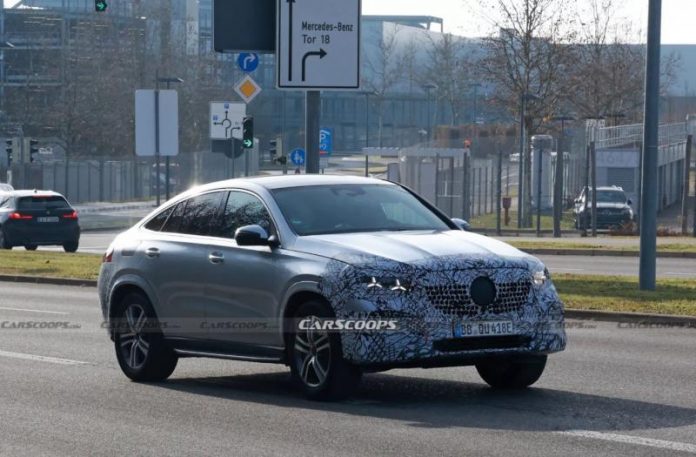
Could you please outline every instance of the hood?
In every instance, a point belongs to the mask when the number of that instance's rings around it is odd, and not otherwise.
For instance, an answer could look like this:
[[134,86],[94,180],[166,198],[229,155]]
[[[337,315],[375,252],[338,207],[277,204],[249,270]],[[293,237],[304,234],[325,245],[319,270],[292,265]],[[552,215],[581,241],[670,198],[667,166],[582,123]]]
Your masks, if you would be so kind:
[[381,232],[307,236],[298,238],[294,250],[345,261],[352,264],[351,259],[361,259],[377,257],[401,263],[421,263],[443,257],[457,257],[477,259],[485,259],[497,262],[512,261],[528,262],[534,258],[511,246],[495,239],[467,232],[454,231]]

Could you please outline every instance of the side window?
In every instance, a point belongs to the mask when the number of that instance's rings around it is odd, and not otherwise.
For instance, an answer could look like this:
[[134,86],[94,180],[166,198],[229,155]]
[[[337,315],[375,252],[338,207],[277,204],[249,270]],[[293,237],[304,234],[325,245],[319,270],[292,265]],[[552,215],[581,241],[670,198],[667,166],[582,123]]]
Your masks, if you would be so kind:
[[174,208],[170,216],[167,220],[161,231],[165,232],[174,233],[178,232],[182,221],[187,201],[184,201],[177,204]]
[[167,220],[172,213],[175,207],[171,207],[161,212],[148,222],[145,226],[146,229],[154,231],[160,231]]
[[218,215],[222,199],[226,192],[213,192],[200,195],[192,198],[188,200],[180,227],[179,232],[187,234],[205,236],[217,233]]
[[273,233],[271,218],[263,203],[258,197],[244,192],[232,191],[229,194],[225,207],[218,235],[225,238],[233,238],[237,229],[244,226],[253,225],[258,225],[266,229],[269,233]]

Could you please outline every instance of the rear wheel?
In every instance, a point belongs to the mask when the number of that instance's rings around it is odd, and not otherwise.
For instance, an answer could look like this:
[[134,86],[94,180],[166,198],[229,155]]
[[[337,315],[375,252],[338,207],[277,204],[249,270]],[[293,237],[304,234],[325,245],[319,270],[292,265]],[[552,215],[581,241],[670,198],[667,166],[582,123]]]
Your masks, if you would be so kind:
[[38,247],[37,245],[25,245],[25,249],[28,251],[36,251]]
[[68,253],[76,253],[79,247],[79,242],[69,242],[64,244],[63,245],[64,251]]
[[484,381],[494,388],[505,389],[522,389],[532,385],[542,376],[547,360],[547,356],[532,356],[501,358],[492,358],[476,364],[477,371]]
[[[323,318],[333,318],[333,313],[326,304],[316,301],[310,301],[300,306],[295,316],[295,323],[291,334],[288,339],[290,364],[294,380],[300,387],[308,398],[313,400],[334,401],[346,398],[353,392],[359,383],[362,373],[360,369],[344,360],[340,337],[338,333],[321,330],[316,328]],[[304,322],[306,329],[300,327],[300,322]]]
[[171,375],[176,367],[178,358],[172,349],[167,345],[159,328],[157,319],[151,305],[146,297],[139,293],[127,294],[121,302],[115,319],[114,342],[118,362],[125,375],[133,381],[142,382],[158,382],[163,381]]
[[0,249],[3,249],[8,250],[12,249],[12,245],[10,244],[9,243],[5,235],[3,230],[0,228]]

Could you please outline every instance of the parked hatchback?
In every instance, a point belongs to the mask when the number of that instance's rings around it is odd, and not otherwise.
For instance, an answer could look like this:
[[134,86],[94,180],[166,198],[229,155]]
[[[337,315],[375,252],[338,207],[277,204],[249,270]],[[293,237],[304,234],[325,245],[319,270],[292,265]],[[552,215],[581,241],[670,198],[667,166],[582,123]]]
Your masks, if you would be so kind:
[[11,249],[16,246],[22,246],[29,250],[36,250],[38,246],[51,245],[58,245],[63,247],[66,252],[74,253],[79,249],[80,229],[77,212],[62,195],[55,192],[34,190],[16,190],[0,194],[0,249]]
[[[597,211],[597,227],[603,229],[608,229],[624,227],[631,223],[635,217],[631,207],[632,201],[628,199],[623,189],[617,186],[609,186],[607,187],[598,187],[596,203]],[[592,225],[593,195],[592,189],[583,189],[578,197],[575,201],[575,209],[574,209],[576,229],[587,229]]]
[[402,367],[476,366],[483,379],[494,387],[523,388],[533,384],[542,374],[549,354],[563,350],[566,344],[562,303],[542,262],[506,244],[459,229],[463,221],[452,221],[419,196],[396,184],[365,178],[316,176],[287,176],[226,181],[196,188],[168,202],[130,230],[117,237],[105,255],[99,279],[101,305],[120,366],[128,377],[137,381],[160,381],[172,374],[180,357],[209,357],[289,365],[295,381],[311,399],[342,399],[354,389],[363,373]]

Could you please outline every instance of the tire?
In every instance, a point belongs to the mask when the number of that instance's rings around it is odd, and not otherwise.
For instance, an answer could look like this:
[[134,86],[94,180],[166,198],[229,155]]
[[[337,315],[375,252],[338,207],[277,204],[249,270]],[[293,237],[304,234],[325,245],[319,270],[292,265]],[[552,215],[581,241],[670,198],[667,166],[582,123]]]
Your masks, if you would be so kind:
[[330,318],[334,317],[332,310],[325,304],[318,301],[309,301],[300,306],[295,315],[294,325],[290,332],[288,339],[288,353],[292,376],[294,381],[309,399],[320,401],[336,401],[344,399],[352,394],[360,382],[362,371],[357,367],[344,360],[340,336],[338,333],[318,330],[300,330],[299,323],[307,318],[312,322],[317,322],[321,318]]
[[64,251],[67,253],[76,253],[79,247],[79,242],[69,242],[63,244]]
[[476,364],[477,371],[483,380],[492,387],[498,389],[524,389],[534,384],[540,378],[544,371],[547,359],[546,355],[541,356],[525,356],[521,358],[514,357],[508,358],[492,358]]
[[25,249],[28,251],[36,251],[38,247],[37,245],[25,245]]
[[149,301],[142,293],[131,293],[126,295],[118,305],[118,310],[114,322],[114,346],[119,365],[126,376],[135,382],[160,382],[166,380],[174,371],[178,362],[178,358],[172,349],[165,343],[162,333],[158,330],[157,319]]
[[13,246],[9,243],[5,236],[4,232],[0,227],[0,249],[9,250],[11,250]]

